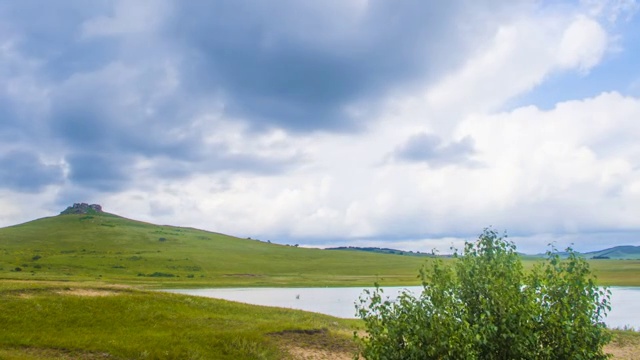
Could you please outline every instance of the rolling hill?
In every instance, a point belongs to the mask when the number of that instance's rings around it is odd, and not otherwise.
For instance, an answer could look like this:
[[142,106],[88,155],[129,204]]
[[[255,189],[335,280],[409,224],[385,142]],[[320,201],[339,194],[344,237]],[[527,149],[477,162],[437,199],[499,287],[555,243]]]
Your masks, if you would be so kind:
[[417,272],[426,259],[422,258],[359,252],[347,252],[310,249],[268,243],[190,228],[150,224],[125,218],[105,212],[90,211],[89,213],[58,215],[0,229],[0,278],[9,279],[74,280],[96,280],[113,283],[133,283],[167,287],[178,286],[314,286],[371,285],[375,282],[394,284],[418,284]]
[[[576,253],[587,259],[598,260],[640,260],[640,246],[622,245],[600,250],[592,251],[590,252]],[[536,258],[545,258],[547,254],[542,253],[534,255],[525,255],[525,257]],[[561,258],[566,258],[569,254],[563,251],[558,252]]]
[[615,259],[636,260],[640,259],[640,246],[618,246],[602,250],[584,253],[583,255],[588,258],[595,259]]
[[[424,254],[402,252],[391,249],[376,249],[344,248],[336,250],[312,249],[281,245],[190,228],[145,223],[89,208],[85,213],[72,213],[44,218],[0,229],[0,279],[31,280],[95,281],[114,284],[136,284],[147,287],[291,286],[370,286],[376,282],[382,285],[420,285],[417,275],[422,265],[431,260]],[[594,272],[603,284],[630,285],[640,284],[640,264],[637,246],[622,246],[584,254],[590,261]],[[526,269],[541,259],[534,256],[522,256]],[[599,259],[633,259],[630,261],[603,261]]]

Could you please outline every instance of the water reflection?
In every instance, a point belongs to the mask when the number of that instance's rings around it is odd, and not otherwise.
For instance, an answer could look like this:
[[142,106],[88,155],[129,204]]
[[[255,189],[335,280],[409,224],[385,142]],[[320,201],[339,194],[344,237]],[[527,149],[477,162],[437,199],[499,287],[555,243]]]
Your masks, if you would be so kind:
[[[170,292],[229,300],[257,305],[283,307],[321,313],[343,318],[356,318],[355,303],[363,292],[363,288],[357,287],[347,287],[343,288],[243,288],[221,289],[179,289],[165,290]],[[611,303],[612,309],[606,320],[607,325],[612,328],[630,326],[640,330],[640,307],[636,305],[640,302],[640,287],[611,287]],[[414,287],[384,287],[384,293],[391,298],[395,298],[402,289],[407,289],[417,294],[422,290],[420,286]]]

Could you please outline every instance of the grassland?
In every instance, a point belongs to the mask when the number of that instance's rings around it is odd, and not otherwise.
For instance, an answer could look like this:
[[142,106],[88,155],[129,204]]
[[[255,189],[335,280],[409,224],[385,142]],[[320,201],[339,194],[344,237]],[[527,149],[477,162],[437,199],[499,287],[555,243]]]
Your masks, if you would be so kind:
[[349,285],[370,286],[375,280],[383,284],[418,284],[417,272],[425,259],[390,255],[328,251],[280,245],[187,228],[153,225],[106,214],[102,215],[68,215],[45,218],[19,225],[0,229],[0,278],[30,280],[65,280],[76,281],[99,280],[106,283],[122,283],[155,287],[248,286],[344,286]]
[[[350,251],[331,251],[280,245],[188,228],[154,225],[103,213],[91,215],[65,215],[39,219],[23,224],[0,229],[0,279],[89,281],[157,287],[294,286],[369,286],[375,282],[385,285],[418,285],[417,271],[429,258]],[[640,286],[640,260],[590,260],[592,268],[602,285]],[[537,259],[524,259],[525,266],[530,267]]]
[[296,348],[315,349],[334,352],[337,356],[351,356],[355,350],[351,337],[356,324],[356,320],[346,320],[300,311],[246,305],[232,302],[156,292],[135,290],[127,287],[82,283],[4,281],[0,283],[0,325],[0,359],[288,359]]
[[[356,348],[350,337],[360,322],[298,311],[263,307],[157,292],[149,289],[176,287],[275,286],[369,286],[375,282],[385,285],[418,285],[417,272],[428,258],[349,251],[329,251],[280,245],[187,228],[155,225],[106,214],[56,216],[0,229],[0,359],[281,359],[294,358],[317,359],[349,359]],[[602,285],[640,285],[640,260],[594,260],[590,262]],[[616,332],[616,337],[609,349],[616,354],[616,360],[640,352],[640,336],[631,332]],[[539,260],[525,258],[525,266],[529,267]]]
[[[14,360],[65,359],[305,359],[351,359],[357,349],[351,334],[361,326],[360,321],[339,319],[307,312],[247,305],[226,301],[135,289],[131,287],[89,282],[74,283],[70,282],[0,280],[0,359]],[[640,349],[640,333],[615,330],[613,342],[605,348],[618,360],[635,359]]]

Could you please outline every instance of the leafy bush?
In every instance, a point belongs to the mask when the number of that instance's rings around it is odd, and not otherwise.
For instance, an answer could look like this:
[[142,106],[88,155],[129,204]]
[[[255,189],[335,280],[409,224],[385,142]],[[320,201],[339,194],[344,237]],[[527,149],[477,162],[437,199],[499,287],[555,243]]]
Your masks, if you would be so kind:
[[366,291],[356,306],[359,316],[364,320],[368,336],[356,337],[361,346],[361,354],[368,359],[607,359],[601,348],[610,340],[603,319],[610,307],[609,303],[610,291],[598,289],[593,281],[587,262],[569,248],[567,259],[562,260],[555,251],[548,251],[546,261],[540,263],[526,275],[514,244],[490,229],[486,229],[475,243],[466,243],[462,254],[455,253],[455,263],[448,265],[437,258],[419,272],[424,286],[422,292],[418,297],[407,291],[401,293],[396,301],[389,300],[378,287],[373,291]]

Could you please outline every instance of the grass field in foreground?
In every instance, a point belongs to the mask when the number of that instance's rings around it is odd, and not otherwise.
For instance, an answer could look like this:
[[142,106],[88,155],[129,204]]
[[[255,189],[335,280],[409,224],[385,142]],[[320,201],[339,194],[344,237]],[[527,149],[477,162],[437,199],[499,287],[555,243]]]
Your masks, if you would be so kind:
[[[69,359],[270,359],[351,359],[357,350],[352,334],[363,324],[358,320],[346,320],[300,311],[247,305],[220,300],[157,292],[136,290],[128,287],[93,283],[5,281],[0,281],[0,359],[14,360]],[[640,333],[616,330],[612,342],[605,348],[618,360],[632,360],[640,351]]]
[[40,282],[34,283],[6,281],[0,283],[0,359],[247,359],[288,359],[296,348],[327,350],[339,356],[352,356],[356,348],[351,337],[358,321],[337,319],[328,316],[300,311],[254,306],[219,300],[148,291],[141,291],[123,287],[72,283]]
[[[375,282],[385,285],[419,285],[417,275],[420,268],[430,258],[351,251],[335,251],[287,246],[240,238],[195,229],[155,225],[103,213],[87,215],[64,215],[35,220],[27,223],[0,229],[0,279],[88,281],[99,281],[105,283],[130,284],[149,287],[296,286],[370,286]],[[640,260],[591,260],[591,264],[600,284],[609,285],[640,286]],[[537,259],[523,258],[525,267],[530,267]]]

